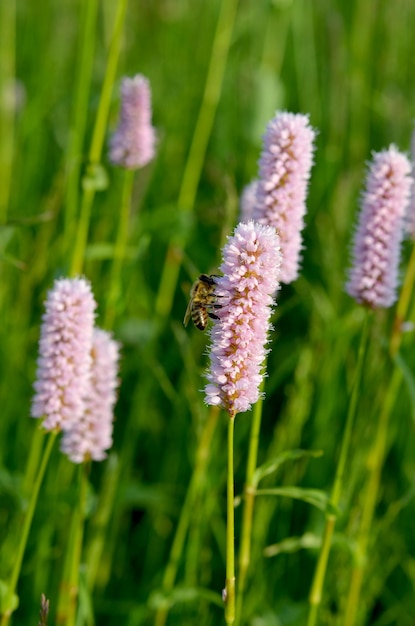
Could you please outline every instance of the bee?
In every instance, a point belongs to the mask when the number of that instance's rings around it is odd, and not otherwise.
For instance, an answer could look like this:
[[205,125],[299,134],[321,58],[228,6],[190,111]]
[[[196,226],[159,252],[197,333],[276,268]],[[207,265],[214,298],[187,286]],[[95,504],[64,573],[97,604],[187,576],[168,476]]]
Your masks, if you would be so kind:
[[185,314],[183,322],[184,326],[186,327],[191,317],[194,324],[201,331],[205,330],[208,322],[208,318],[215,319],[219,319],[217,315],[211,310],[221,308],[221,305],[216,302],[217,295],[215,293],[215,275],[201,274],[194,283],[191,289],[189,302]]

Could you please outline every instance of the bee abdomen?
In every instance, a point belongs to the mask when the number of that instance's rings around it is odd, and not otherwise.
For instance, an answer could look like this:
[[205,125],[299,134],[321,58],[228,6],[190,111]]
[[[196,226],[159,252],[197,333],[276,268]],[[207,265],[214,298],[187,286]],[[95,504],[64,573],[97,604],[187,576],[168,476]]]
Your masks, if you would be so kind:
[[198,308],[193,310],[192,315],[192,320],[194,324],[198,329],[202,331],[205,330],[208,322],[208,315],[206,310]]

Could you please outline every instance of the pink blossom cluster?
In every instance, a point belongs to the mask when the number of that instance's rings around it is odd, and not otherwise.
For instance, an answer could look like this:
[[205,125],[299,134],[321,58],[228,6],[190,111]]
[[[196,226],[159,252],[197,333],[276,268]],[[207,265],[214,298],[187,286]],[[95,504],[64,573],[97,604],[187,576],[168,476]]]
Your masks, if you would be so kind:
[[89,282],[81,278],[75,279],[60,279],[56,281],[53,289],[49,291],[42,320],[36,381],[34,385],[35,391],[32,405],[31,416],[38,418],[44,417],[43,426],[46,430],[70,428],[81,419],[84,412],[84,399],[88,393],[91,364],[91,349],[96,305]]
[[89,282],[83,278],[58,279],[48,294],[42,322],[36,380],[34,384],[35,394],[33,399],[31,413],[32,417],[43,419],[42,426],[47,430],[62,430],[64,434],[62,448],[74,462],[81,462],[89,458],[101,460],[110,446],[117,379],[118,345],[107,332],[94,328],[96,303]]
[[112,163],[128,169],[141,168],[154,158],[156,137],[155,130],[151,123],[152,110],[151,105],[151,94],[149,81],[143,76],[139,74],[132,78],[123,78],[121,92],[121,110],[119,126],[111,139],[109,157]]
[[259,163],[259,179],[256,195],[256,201],[252,217],[257,222],[274,227],[279,234],[282,258],[281,273],[280,278],[281,282],[288,284],[294,281],[298,276],[301,257],[302,241],[301,231],[304,227],[304,217],[306,210],[306,198],[308,182],[313,161],[313,144],[316,133],[309,124],[308,116],[286,112],[278,112],[268,125],[265,133],[263,148]]
[[256,197],[258,185],[258,180],[254,180],[247,184],[242,191],[240,202],[240,222],[246,222],[253,218],[253,216],[257,200]]
[[72,428],[64,431],[60,449],[75,463],[79,463],[89,458],[95,461],[100,461],[107,457],[105,451],[112,447],[112,434],[113,410],[116,402],[117,378],[119,355],[119,345],[107,331],[95,327],[93,335],[93,341],[91,353],[92,359],[90,386],[89,392],[85,398],[85,409],[82,417]]
[[395,302],[397,289],[401,242],[404,234],[404,221],[411,188],[411,166],[406,156],[398,151],[392,144],[387,150],[373,154],[373,160],[369,167],[358,223],[354,238],[353,259],[346,288],[347,293],[361,303],[373,308],[383,307],[387,308]]
[[279,287],[279,278],[281,258],[278,236],[274,228],[262,225],[250,221],[238,225],[224,247],[222,264],[220,269],[224,274],[216,279],[217,286],[215,290],[220,308],[214,310],[218,318],[211,330],[210,367],[207,377],[209,382],[205,389],[207,404],[222,406],[232,418],[237,413],[248,410],[259,398],[259,387],[264,374],[263,370],[266,351],[265,346],[270,325],[270,318],[274,301],[273,296]]
[[415,241],[415,129],[412,133],[411,142],[410,152],[410,156],[412,172],[412,179],[411,192],[407,210],[406,222],[405,227],[407,234]]

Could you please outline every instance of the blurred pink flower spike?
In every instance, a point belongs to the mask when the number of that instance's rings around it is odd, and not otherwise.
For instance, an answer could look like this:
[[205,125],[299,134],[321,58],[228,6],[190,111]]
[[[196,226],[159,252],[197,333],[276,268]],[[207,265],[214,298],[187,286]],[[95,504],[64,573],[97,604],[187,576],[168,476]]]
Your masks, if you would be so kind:
[[406,156],[398,151],[392,144],[388,149],[378,153],[373,153],[373,160],[369,168],[356,230],[354,238],[352,267],[349,272],[349,279],[346,285],[346,292],[358,302],[372,308],[388,308],[396,301],[401,243],[404,233],[404,221],[411,188],[411,166]]
[[107,331],[95,328],[93,336],[91,376],[89,389],[85,401],[85,411],[81,419],[70,428],[64,431],[60,449],[75,463],[81,463],[88,460],[100,461],[106,458],[106,451],[112,446],[113,412],[117,397],[116,392],[118,384],[119,345]]
[[411,192],[407,210],[405,229],[408,236],[414,240],[415,240],[415,128],[413,129],[411,140],[411,151],[410,155],[411,159],[412,177]]
[[123,78],[121,89],[121,108],[120,121],[117,129],[110,141],[109,159],[114,164],[129,169],[137,169],[146,165],[154,158],[156,138],[155,130],[151,123],[152,112],[151,105],[151,94],[149,81],[144,76],[137,74],[134,78]]
[[259,181],[256,194],[256,203],[252,219],[262,224],[274,227],[279,234],[282,258],[280,281],[287,284],[293,282],[298,276],[300,266],[302,243],[301,231],[304,227],[304,216],[306,212],[306,195],[313,159],[315,132],[311,126],[307,115],[284,112],[277,112],[275,116],[269,123],[265,132],[263,149],[259,163]]
[[258,185],[258,180],[253,180],[243,188],[240,200],[240,222],[246,222],[253,218],[253,216],[256,204],[256,196]]
[[82,278],[56,280],[54,286],[48,293],[42,322],[36,380],[34,385],[35,393],[32,404],[31,415],[36,418],[43,418],[43,427],[49,431],[56,429],[67,429],[80,420],[85,411],[85,398],[90,384],[91,353],[96,303],[93,296],[89,282]]
[[216,278],[217,286],[215,290],[221,307],[214,310],[218,318],[211,330],[210,369],[207,375],[209,383],[205,388],[206,404],[222,406],[232,418],[238,413],[248,410],[259,398],[259,387],[264,375],[263,366],[266,353],[266,345],[275,293],[278,289],[281,260],[279,238],[274,228],[262,225],[251,221],[238,225],[224,247],[221,269],[224,275]]

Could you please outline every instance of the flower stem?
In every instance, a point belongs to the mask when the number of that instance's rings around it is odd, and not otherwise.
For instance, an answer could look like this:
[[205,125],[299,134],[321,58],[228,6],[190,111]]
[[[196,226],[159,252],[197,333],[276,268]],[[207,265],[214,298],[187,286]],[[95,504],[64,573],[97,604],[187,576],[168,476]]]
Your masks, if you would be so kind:
[[341,443],[339,459],[336,469],[334,483],[330,500],[331,510],[326,513],[326,521],[319,555],[309,596],[310,605],[307,626],[316,626],[318,613],[320,607],[328,561],[335,526],[337,519],[337,512],[343,487],[346,465],[349,453],[352,431],[355,418],[364,360],[368,341],[370,315],[367,311],[364,321],[359,345],[357,363],[344,431]]
[[119,218],[117,238],[115,243],[113,260],[111,269],[107,303],[105,315],[105,321],[104,326],[107,328],[112,328],[120,295],[120,280],[122,264],[125,258],[126,249],[128,241],[130,210],[135,171],[126,169],[124,172],[124,179],[122,192],[120,218]]
[[91,189],[84,189],[83,191],[81,204],[80,215],[77,226],[77,230],[71,265],[69,272],[69,277],[74,277],[82,273],[86,246],[87,242],[89,226],[91,214],[91,210],[95,194],[95,190]]
[[88,106],[87,108],[95,45],[96,20],[98,5],[98,0],[88,0],[81,5],[81,47],[79,52],[77,80],[75,90],[73,118],[66,157],[66,181],[64,234],[65,238],[65,249],[70,250],[74,235],[77,216],[79,189],[79,180],[81,165],[81,156],[86,126]]
[[103,183],[102,178],[103,174],[99,166],[104,141],[113,85],[114,84],[121,43],[122,30],[126,14],[127,0],[119,0],[112,39],[110,44],[108,60],[97,115],[95,122],[88,158],[87,170],[83,182],[83,190],[81,207],[70,270],[70,275],[75,276],[82,272],[88,236],[92,204],[95,196],[95,192],[101,188]]
[[72,601],[70,604],[70,611],[66,625],[69,626],[75,626],[76,619],[76,600],[78,595],[79,583],[79,574],[82,551],[82,546],[83,542],[87,495],[88,487],[88,478],[90,467],[90,463],[84,463],[79,467],[80,475],[80,485],[78,506],[74,513],[73,518],[74,531],[73,536],[74,540],[70,554],[71,562],[69,588],[71,591]]
[[357,543],[356,556],[356,563],[353,569],[346,607],[344,626],[353,626],[356,621],[357,612],[360,605],[360,595],[370,535],[370,531],[378,495],[382,466],[385,454],[387,439],[389,417],[392,410],[401,381],[401,371],[395,368],[389,385],[386,398],[381,411],[375,439],[367,461],[369,476],[363,501],[363,507]]
[[[345,612],[345,626],[354,626],[360,604],[360,596],[363,580],[363,575],[366,562],[371,528],[378,495],[382,467],[386,449],[389,418],[401,383],[401,371],[395,367],[387,391],[386,399],[382,406],[374,442],[368,457],[367,464],[369,475],[367,482],[360,525],[357,539],[356,562],[352,572],[350,585]],[[407,315],[412,294],[415,277],[415,245],[411,254],[396,310],[390,344],[390,353],[392,360],[398,353],[402,339],[403,324]]]
[[242,614],[243,600],[246,584],[247,574],[250,562],[251,540],[255,496],[254,473],[257,466],[260,426],[261,428],[263,402],[262,395],[265,384],[265,380],[263,378],[260,389],[261,395],[254,407],[250,435],[244,494],[242,519],[241,540],[239,555],[238,592],[236,618],[238,624]]
[[16,95],[15,96],[16,62],[16,0],[0,3],[0,138],[0,168],[1,174],[0,197],[0,224],[6,223],[11,188],[15,133]]
[[[207,147],[220,97],[237,8],[238,0],[224,0],[220,5],[220,13],[217,24],[202,102],[185,167],[178,199],[178,210],[184,214],[189,214],[193,211],[197,191]],[[175,291],[187,236],[184,232],[172,237],[166,256],[155,306],[156,317],[163,320],[169,316]]]
[[392,357],[396,356],[400,346],[402,335],[402,326],[405,321],[409,306],[415,280],[415,246],[414,244],[406,272],[405,273],[404,281],[396,309],[396,313],[392,331],[390,346],[390,353]]
[[235,566],[234,543],[234,464],[233,460],[234,440],[234,428],[235,414],[229,416],[228,429],[228,467],[227,490],[227,529],[226,552],[226,575],[225,598],[225,618],[226,624],[230,625],[234,624],[235,618]]
[[14,564],[7,591],[5,602],[5,609],[0,622],[1,626],[5,626],[9,623],[10,616],[13,610],[12,606],[14,594],[19,576],[31,525],[38,498],[40,487],[42,483],[55,440],[57,435],[57,431],[51,431],[49,436],[39,469],[31,492],[31,496],[20,536],[20,541],[16,551]]
[[26,467],[23,484],[23,492],[26,498],[31,493],[33,482],[33,477],[37,475],[39,464],[42,454],[42,448],[43,450],[45,432],[41,425],[37,425],[35,429],[29,453],[26,464]]
[[[209,411],[209,415],[200,439],[196,457],[196,464],[181,512],[175,535],[171,549],[168,563],[163,577],[162,586],[162,590],[166,595],[172,590],[176,579],[177,572],[193,510],[194,504],[202,488],[207,464],[209,457],[211,441],[216,428],[219,412],[218,407],[211,407]],[[155,626],[164,626],[167,620],[169,610],[168,605],[158,608],[155,619]]]
[[74,626],[76,622],[76,611],[79,583],[79,573],[83,539],[87,491],[88,486],[89,462],[78,466],[78,480],[79,488],[78,503],[73,512],[70,526],[69,537],[66,546],[66,551],[64,567],[64,571],[60,586],[60,591],[56,613],[56,625]]
[[100,573],[102,570],[103,554],[106,547],[107,531],[114,508],[114,503],[119,482],[120,463],[116,453],[111,453],[107,461],[98,503],[97,509],[89,524],[89,542],[87,546],[85,558],[87,578],[87,586],[91,593],[93,591]]

